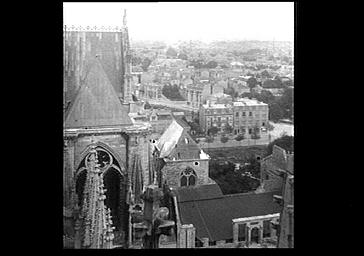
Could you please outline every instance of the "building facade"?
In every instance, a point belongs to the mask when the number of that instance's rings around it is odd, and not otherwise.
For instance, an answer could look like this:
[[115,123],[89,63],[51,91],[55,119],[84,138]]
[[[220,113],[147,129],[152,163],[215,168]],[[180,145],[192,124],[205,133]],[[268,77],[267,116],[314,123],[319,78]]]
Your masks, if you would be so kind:
[[165,184],[172,188],[187,186],[197,186],[214,183],[209,177],[209,157],[198,145],[192,138],[189,133],[191,128],[178,119],[174,119],[167,129],[155,144],[155,150],[158,155],[160,164],[159,173],[159,184]]
[[200,107],[199,117],[200,125],[205,132],[212,127],[216,127],[222,130],[229,124],[229,126],[233,127],[233,132],[235,135],[240,134],[244,134],[252,136],[254,134],[261,134],[262,128],[265,128],[268,124],[268,104],[249,99],[243,98],[229,104],[211,103],[210,101],[206,104]]
[[239,134],[241,133],[250,135],[254,133],[254,129],[258,129],[260,135],[261,127],[265,128],[268,124],[269,109],[267,104],[254,100],[243,98],[233,103],[233,120],[234,134]]
[[283,149],[274,144],[272,154],[266,157],[261,160],[261,168],[260,172],[261,182],[261,187],[264,191],[283,190],[284,178],[285,173],[289,173],[289,174],[293,175],[293,170],[294,156],[293,152],[287,152]]
[[206,132],[212,127],[216,127],[221,130],[222,129],[227,126],[233,126],[233,106],[229,104],[217,104],[209,102],[208,103],[203,105],[200,107],[199,116],[199,122],[202,129]]

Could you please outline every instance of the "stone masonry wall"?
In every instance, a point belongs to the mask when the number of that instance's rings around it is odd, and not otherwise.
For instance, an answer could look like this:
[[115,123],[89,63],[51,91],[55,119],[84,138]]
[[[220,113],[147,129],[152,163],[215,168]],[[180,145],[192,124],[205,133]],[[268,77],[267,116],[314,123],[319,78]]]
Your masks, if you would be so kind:
[[[272,159],[267,159],[266,161],[262,161],[261,166],[261,182],[263,185],[263,187],[266,192],[271,191],[281,190],[283,185],[283,178],[279,176],[275,175],[273,175],[268,171],[273,171],[277,170],[277,167],[275,163]],[[266,179],[266,175],[268,175],[270,179]]]
[[[188,167],[190,167],[196,172],[197,178],[197,185],[203,185],[212,183],[208,176],[208,160],[186,160],[182,161],[171,161],[167,162],[165,166],[162,168],[163,182],[166,181],[168,185],[174,187],[178,187],[180,183],[180,175],[182,171]],[[199,164],[197,166],[195,162]]]

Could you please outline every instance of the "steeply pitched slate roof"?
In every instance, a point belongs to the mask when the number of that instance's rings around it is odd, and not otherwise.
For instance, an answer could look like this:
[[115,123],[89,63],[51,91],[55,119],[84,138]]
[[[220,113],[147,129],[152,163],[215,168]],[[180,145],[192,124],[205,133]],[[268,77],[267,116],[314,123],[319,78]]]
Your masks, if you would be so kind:
[[184,202],[200,200],[212,199],[213,198],[223,197],[223,194],[220,188],[217,184],[207,184],[209,185],[205,185],[194,187],[189,186],[187,187],[179,187],[173,190],[175,193],[177,197],[178,202]]
[[182,224],[193,224],[196,229],[196,237],[199,238],[207,237],[212,241],[224,240],[233,238],[233,232],[232,219],[246,217],[259,216],[281,212],[281,208],[277,203],[273,202],[273,195],[281,194],[281,192],[269,192],[265,193],[251,193],[227,195],[214,198],[189,201],[189,200],[178,202],[179,211]]
[[122,105],[103,68],[100,62],[96,57],[90,61],[92,61],[90,70],[85,80],[84,84],[82,84],[77,94],[75,99],[65,117],[65,128],[97,127],[108,126],[132,125],[132,121],[128,115],[128,111]]
[[160,157],[165,157],[169,156],[172,151],[175,147],[175,146],[178,142],[183,131],[183,127],[178,124],[174,119],[172,122],[162,135],[158,141],[157,146],[160,151]]
[[177,154],[179,159],[200,159],[201,148],[197,144],[192,138],[189,134],[190,127],[184,122],[178,118],[174,118],[172,122],[157,142],[157,146],[160,152],[160,157],[165,158],[174,158]]

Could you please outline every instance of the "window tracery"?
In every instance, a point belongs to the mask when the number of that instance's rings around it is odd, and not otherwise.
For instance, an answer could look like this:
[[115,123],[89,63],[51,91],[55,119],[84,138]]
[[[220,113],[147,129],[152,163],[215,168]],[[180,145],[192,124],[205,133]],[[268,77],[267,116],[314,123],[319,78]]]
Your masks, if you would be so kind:
[[196,184],[197,176],[195,172],[192,168],[188,167],[183,171],[182,172],[180,176],[180,185],[183,186],[194,186]]

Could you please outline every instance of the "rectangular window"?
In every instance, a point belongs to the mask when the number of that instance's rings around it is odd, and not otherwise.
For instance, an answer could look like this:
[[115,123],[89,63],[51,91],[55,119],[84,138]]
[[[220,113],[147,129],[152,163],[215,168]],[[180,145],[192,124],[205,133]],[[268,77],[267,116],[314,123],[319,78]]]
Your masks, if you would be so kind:
[[238,241],[245,241],[246,224],[238,224]]
[[246,117],[244,116],[246,116],[246,112],[242,112],[242,116]]
[[239,117],[239,112],[236,112],[236,117]]
[[249,116],[252,116],[252,112],[249,112]]

